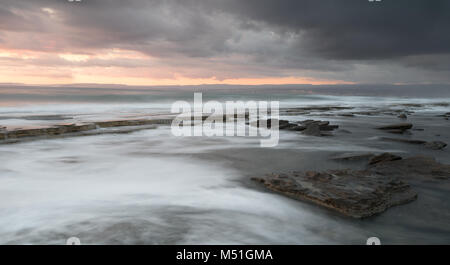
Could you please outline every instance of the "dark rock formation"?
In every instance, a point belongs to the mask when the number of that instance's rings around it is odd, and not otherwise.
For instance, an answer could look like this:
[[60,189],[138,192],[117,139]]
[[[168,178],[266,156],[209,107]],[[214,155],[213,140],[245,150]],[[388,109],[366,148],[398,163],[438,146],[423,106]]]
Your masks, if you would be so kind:
[[440,150],[444,149],[447,145],[447,144],[441,141],[431,141],[433,142],[429,142],[425,143],[425,146],[434,150]]
[[386,137],[381,137],[380,139],[382,140],[398,142],[410,144],[424,145],[426,147],[435,150],[440,150],[444,149],[447,145],[447,144],[441,141],[434,141],[428,142],[423,140],[411,139],[394,138]]
[[302,131],[302,134],[310,136],[322,136],[319,125],[314,123],[307,125],[305,130]]
[[337,125],[331,125],[330,126],[329,121],[311,120],[304,120],[306,121],[302,121],[299,123],[302,127],[306,128],[302,131],[303,134],[311,136],[323,136],[328,135],[326,136],[330,135],[323,132],[326,131],[332,131],[340,127]]
[[[91,133],[91,132],[101,128],[129,127],[140,126],[143,128],[148,125],[163,124],[170,124],[173,119],[144,119],[140,120],[123,120],[105,121],[89,123],[75,124],[62,124],[49,127],[37,128],[6,130],[0,130],[0,140],[5,143],[16,142],[25,138],[40,138],[44,137],[46,138],[59,136],[82,135],[89,135],[103,133],[107,133],[106,131],[96,132]],[[129,130],[116,130],[116,133],[122,133]],[[131,131],[137,130],[135,127]]]
[[362,160],[367,160],[375,155],[371,153],[345,153],[335,156],[331,157],[332,160],[353,161]]
[[398,118],[403,119],[407,119],[407,115],[403,113],[404,114],[400,114],[398,117]]
[[347,117],[354,117],[356,116],[352,113],[341,113],[339,114],[338,115],[338,116]]
[[359,218],[368,217],[380,213],[393,206],[406,203],[417,199],[417,194],[411,189],[409,185],[397,179],[387,176],[368,171],[334,170],[323,172],[293,172],[289,174],[272,174],[262,178],[254,178],[252,179],[259,182],[269,189],[295,199],[309,201],[334,210],[351,217]]
[[373,157],[369,160],[369,165],[373,165],[378,163],[392,161],[401,160],[402,158],[402,157],[388,153],[384,153]]
[[397,124],[394,124],[378,127],[375,129],[384,130],[391,133],[402,133],[407,130],[411,129],[414,126],[410,123],[401,123]]
[[266,187],[271,190],[295,199],[308,201],[334,210],[349,216],[357,218],[367,217],[384,211],[389,207],[406,203],[416,199],[417,195],[405,181],[417,180],[422,181],[440,181],[450,179],[450,166],[439,163],[433,158],[421,156],[407,158],[403,159],[395,155],[386,153],[372,158],[366,170],[331,170],[323,172],[294,172],[287,174],[271,174],[261,178],[252,178],[252,180],[260,182]]
[[387,175],[405,180],[417,179],[418,180],[424,181],[432,179],[450,179],[450,165],[441,164],[431,157],[421,156],[416,156],[414,157],[406,158],[399,160],[393,161],[389,161],[372,165],[370,165],[368,170],[380,174]]
[[[280,130],[282,129],[296,131],[302,131],[302,133],[306,135],[317,136],[323,136],[327,134],[323,131],[331,131],[340,127],[337,125],[329,125],[329,121],[311,120],[307,120],[296,123],[292,123],[287,120],[278,120],[278,125]],[[264,124],[264,120],[258,120],[250,123],[249,124],[258,128]],[[272,119],[265,120],[267,128],[271,128],[273,123]]]
[[426,141],[422,140],[410,139],[396,138],[384,137],[379,138],[382,140],[389,141],[404,143],[413,144],[423,144],[427,143]]

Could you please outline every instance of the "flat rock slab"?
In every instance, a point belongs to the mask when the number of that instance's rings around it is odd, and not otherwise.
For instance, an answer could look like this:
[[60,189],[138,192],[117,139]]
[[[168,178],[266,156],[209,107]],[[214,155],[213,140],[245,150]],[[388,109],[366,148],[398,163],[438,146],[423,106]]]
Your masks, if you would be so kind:
[[375,156],[373,153],[344,153],[342,154],[341,154],[334,156],[331,157],[332,160],[352,161],[367,160]]
[[431,157],[421,156],[417,156],[394,161],[388,161],[371,165],[368,170],[378,174],[388,175],[394,177],[404,180],[411,180],[413,179],[422,181],[433,180],[446,180],[450,179],[450,165],[441,164]]
[[[28,129],[21,128],[10,130],[0,130],[0,144],[5,143],[13,143],[18,142],[22,139],[26,138],[31,139],[39,139],[43,137],[50,138],[54,137],[67,136],[89,135],[107,133],[107,131],[98,131],[98,129],[106,128],[131,127],[137,127],[139,126],[145,129],[149,126],[153,125],[170,124],[173,120],[169,118],[163,118],[161,119],[150,119],[128,120],[123,120],[101,121],[89,123],[75,124],[61,124],[48,127],[26,128]],[[117,133],[122,133],[128,131],[135,131],[140,128],[130,128],[130,130],[116,130]]]
[[441,164],[431,157],[421,156],[412,157],[404,159],[398,156],[389,153],[385,153],[372,158],[366,170],[332,170],[321,172],[293,172],[286,174],[272,174],[259,178],[252,178],[252,180],[260,182],[266,187],[271,190],[292,198],[311,202],[337,211],[351,217],[360,218],[368,217],[382,212],[390,207],[411,202],[417,198],[417,193],[406,183],[413,180],[424,181],[444,181],[450,179],[450,165]]
[[382,163],[386,162],[393,161],[401,160],[402,158],[402,157],[388,153],[384,153],[373,157],[369,160],[369,165],[373,165],[378,163]]
[[428,148],[435,150],[440,150],[444,149],[447,145],[447,144],[441,141],[434,141],[428,142],[423,140],[411,139],[398,138],[384,137],[379,138],[382,140],[396,142],[411,144],[414,144],[423,145]]
[[417,198],[417,193],[406,183],[396,178],[394,178],[371,171],[332,170],[324,172],[294,172],[287,174],[274,174],[268,175],[262,178],[253,178],[253,180],[261,183],[269,189],[295,199],[307,201],[332,209],[350,217],[359,218],[368,217],[380,213],[393,206],[411,202]]
[[377,127],[377,129],[382,130],[407,130],[412,128],[414,126],[410,123],[397,123],[399,124],[394,124],[388,125]]

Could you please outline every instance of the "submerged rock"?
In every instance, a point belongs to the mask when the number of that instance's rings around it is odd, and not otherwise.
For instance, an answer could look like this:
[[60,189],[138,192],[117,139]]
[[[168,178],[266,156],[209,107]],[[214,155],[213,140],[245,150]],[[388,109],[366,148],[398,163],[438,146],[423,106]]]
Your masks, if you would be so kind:
[[310,136],[322,136],[319,125],[314,123],[306,126],[306,129],[302,131],[302,134]]
[[302,132],[303,134],[311,136],[330,136],[331,134],[325,132],[327,132],[332,131],[340,127],[337,125],[330,125],[330,121],[312,120],[305,120],[298,123],[305,128]]
[[371,165],[369,166],[368,170],[380,174],[387,175],[405,180],[409,180],[414,179],[424,181],[432,179],[450,179],[450,165],[442,164],[438,162],[432,157],[420,156],[416,156],[394,161],[388,161]]
[[253,180],[261,183],[269,189],[295,199],[307,201],[329,208],[351,217],[358,218],[368,217],[383,212],[388,208],[393,206],[403,204],[417,199],[417,193],[411,189],[408,184],[398,179],[368,171],[336,170],[331,170],[324,172],[294,172],[287,174],[273,174],[260,178],[253,178]]
[[410,123],[400,123],[398,124],[394,124],[383,126],[382,126],[375,128],[381,130],[385,130],[387,131],[396,133],[405,131],[412,128],[414,126]]
[[441,141],[431,141],[433,142],[429,142],[425,143],[425,146],[434,150],[440,150],[444,149],[447,145],[447,144]]
[[335,156],[331,157],[332,160],[339,160],[348,161],[367,160],[375,155],[372,153],[345,153]]
[[403,113],[404,114],[400,114],[398,117],[398,118],[403,119],[407,119],[407,115]]
[[[303,134],[313,136],[320,136],[331,135],[324,132],[328,131],[332,131],[340,127],[337,125],[329,125],[329,121],[311,120],[307,120],[296,123],[293,123],[287,120],[278,120],[278,128],[281,130],[301,131]],[[257,120],[247,124],[252,126],[259,127],[258,128],[266,124],[267,128],[271,128],[274,120],[270,119],[265,120]]]
[[0,131],[0,143],[12,143],[22,141],[22,139],[30,139],[51,138],[65,136],[77,136],[110,133],[107,131],[98,131],[98,129],[105,128],[126,127],[132,129],[112,130],[116,133],[120,133],[139,130],[139,128],[130,128],[133,127],[139,127],[144,129],[156,124],[170,124],[173,119],[142,119],[140,120],[124,120],[102,121],[90,123],[74,124],[60,124],[49,127],[22,129],[24,128],[17,128],[13,130],[4,130]]
[[338,115],[338,116],[347,117],[354,117],[356,116],[352,113],[341,113],[339,114]]
[[440,150],[444,149],[447,145],[445,142],[439,141],[434,141],[428,142],[423,140],[411,139],[394,138],[386,137],[381,137],[380,139],[382,140],[398,142],[410,144],[424,145],[426,147],[435,150]]
[[401,160],[402,158],[402,157],[395,155],[394,155],[390,153],[385,153],[372,157],[369,161],[369,165],[377,164],[378,163],[392,161]]
[[332,170],[321,172],[292,172],[288,174],[272,174],[259,178],[252,178],[252,180],[260,182],[266,187],[271,190],[295,199],[308,201],[337,211],[351,217],[360,218],[366,217],[383,212],[390,207],[410,202],[417,198],[417,193],[405,182],[414,180],[423,181],[440,181],[450,179],[450,165],[441,164],[431,157],[418,156],[403,159],[398,156],[388,153],[384,153],[371,159],[366,170]]
[[396,138],[384,137],[379,138],[382,140],[389,141],[405,143],[412,144],[426,144],[427,142],[423,140],[410,139]]

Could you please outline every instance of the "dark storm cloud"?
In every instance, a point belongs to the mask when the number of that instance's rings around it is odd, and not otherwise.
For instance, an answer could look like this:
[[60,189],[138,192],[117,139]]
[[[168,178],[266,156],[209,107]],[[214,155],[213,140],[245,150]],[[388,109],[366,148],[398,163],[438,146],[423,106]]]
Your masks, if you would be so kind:
[[323,56],[341,59],[374,59],[423,54],[450,53],[450,1],[444,0],[427,1],[423,0],[384,0],[380,2],[370,2],[366,0],[262,0],[194,1],[195,2],[206,2],[208,7],[212,9],[218,9],[238,15],[241,19],[260,21],[272,26],[276,26],[282,31],[290,31],[304,34],[302,38],[303,46],[312,50]]
[[[384,0],[380,2],[370,2],[363,0],[228,0],[173,0],[163,1],[127,0],[123,1],[99,0],[85,0],[81,3],[72,3],[62,0],[15,1],[4,3],[7,8],[35,11],[42,7],[51,7],[64,12],[63,23],[92,35],[86,35],[84,39],[74,34],[72,40],[77,44],[91,46],[102,46],[120,43],[139,46],[144,46],[152,41],[160,41],[175,44],[177,51],[193,56],[208,56],[228,50],[225,42],[234,36],[222,15],[226,14],[233,16],[240,28],[258,30],[257,22],[263,23],[279,34],[289,32],[297,34],[295,48],[313,51],[320,56],[339,59],[380,59],[412,55],[444,53],[450,52],[450,2],[445,0]],[[33,13],[16,14],[3,7],[0,11],[0,27],[5,30],[29,30],[33,28],[29,17]],[[39,23],[39,19],[34,18],[34,24]]]
[[[200,58],[237,57],[236,61],[228,60],[224,63],[254,66],[264,65],[267,72],[273,71],[273,75],[284,75],[280,71],[288,69],[290,75],[294,70],[345,71],[360,69],[357,64],[368,64],[372,70],[378,66],[396,64],[406,68],[418,68],[445,71],[450,69],[450,62],[440,56],[450,54],[450,0],[383,0],[379,2],[370,2],[366,0],[84,0],[80,3],[71,3],[65,0],[0,0],[0,40],[8,47],[47,51],[67,51],[86,53],[105,48],[120,48],[137,51],[159,58]],[[34,37],[16,39],[9,33],[27,32]],[[56,12],[52,14],[42,8],[50,8]],[[413,72],[404,76],[414,76]]]

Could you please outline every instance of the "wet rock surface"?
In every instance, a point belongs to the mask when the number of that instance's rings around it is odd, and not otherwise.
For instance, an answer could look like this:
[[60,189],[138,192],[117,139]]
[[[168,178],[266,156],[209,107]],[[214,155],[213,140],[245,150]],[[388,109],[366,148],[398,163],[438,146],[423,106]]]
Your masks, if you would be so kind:
[[428,142],[423,140],[411,139],[396,138],[384,137],[379,138],[382,140],[410,144],[423,145],[428,148],[435,150],[440,150],[444,149],[447,145],[445,142],[439,141],[432,141]]
[[[74,124],[61,124],[48,127],[23,129],[25,128],[19,128],[12,130],[7,130],[6,128],[0,131],[0,143],[13,143],[25,139],[29,140],[34,138],[39,139],[43,137],[48,138],[64,136],[74,136],[93,135],[109,133],[126,133],[142,129],[149,128],[150,125],[165,124],[170,124],[173,119],[143,119],[141,120],[122,120],[104,121],[88,123]],[[116,127],[129,127],[129,129],[123,129],[117,130]],[[106,128],[111,128],[114,130],[100,130]]]
[[442,164],[436,161],[434,158],[425,156],[416,156],[394,161],[388,161],[381,163],[374,164],[369,166],[368,170],[379,174],[388,175],[402,179],[406,181],[414,179],[419,181],[436,180],[436,179],[443,180],[448,180],[450,177],[450,165]]
[[431,149],[436,150],[440,150],[444,149],[447,145],[447,144],[441,141],[431,141],[433,142],[429,142],[425,143],[425,146]]
[[399,124],[394,124],[377,127],[376,129],[383,130],[392,133],[402,134],[403,133],[407,130],[411,129],[414,126],[410,123],[397,123]]
[[[272,174],[259,178],[251,179],[264,185],[268,189],[294,199],[311,202],[339,212],[345,215],[357,218],[362,218],[381,213],[390,207],[411,202],[417,198],[417,194],[407,182],[414,180],[424,181],[433,180],[448,180],[450,176],[450,165],[441,164],[431,157],[418,156],[403,159],[399,156],[387,153],[371,157],[366,170],[331,170],[320,172],[311,171],[301,172],[293,172],[285,174]],[[342,157],[351,159],[352,155]]]
[[[303,133],[301,134],[312,136],[326,136],[330,135],[328,132],[332,131],[340,127],[337,125],[330,125],[330,121],[312,120],[306,120],[298,122],[291,122],[287,120],[278,120],[278,127],[280,130],[284,130],[299,131]],[[261,127],[267,126],[267,128],[272,128],[270,127],[275,126],[274,119],[270,119],[266,120],[258,120],[249,124],[256,127]]]
[[402,158],[402,157],[388,153],[384,153],[373,157],[369,160],[369,165],[373,165],[379,163],[392,161],[401,160]]
[[417,193],[406,183],[398,179],[368,171],[336,170],[321,172],[315,172],[309,171],[304,173],[298,172],[294,172],[287,174],[275,174],[269,175],[264,178],[253,178],[269,189],[295,199],[307,201],[332,209],[350,217],[359,218],[368,217],[380,213],[393,206],[403,204],[417,199]]
[[301,122],[300,121],[301,126],[305,127],[305,130],[302,131],[302,134],[312,136],[331,136],[330,132],[334,130],[339,128],[339,126],[337,125],[330,125],[329,121],[313,120],[306,120]]
[[337,155],[331,157],[332,160],[343,161],[352,161],[367,160],[372,157],[375,156],[373,153],[346,153]]

